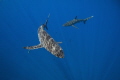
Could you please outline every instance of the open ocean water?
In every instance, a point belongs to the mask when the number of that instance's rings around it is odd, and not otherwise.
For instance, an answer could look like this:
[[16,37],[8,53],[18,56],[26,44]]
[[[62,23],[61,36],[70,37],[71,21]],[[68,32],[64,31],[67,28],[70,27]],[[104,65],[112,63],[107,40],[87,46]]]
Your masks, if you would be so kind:
[[[120,0],[0,0],[0,80],[120,80]],[[58,42],[62,42],[60,45],[64,51],[65,58],[60,58],[56,57],[49,52],[43,48],[32,50],[28,53],[28,50],[23,49],[22,47],[35,45],[39,44],[38,36],[37,31],[39,26],[45,22],[47,18],[50,12],[50,17],[48,21],[48,30],[45,30]],[[78,19],[84,19],[91,16],[95,16],[90,19],[84,24],[83,22],[75,24],[79,29],[72,27],[63,27],[62,25],[67,22],[75,18],[76,15]]]

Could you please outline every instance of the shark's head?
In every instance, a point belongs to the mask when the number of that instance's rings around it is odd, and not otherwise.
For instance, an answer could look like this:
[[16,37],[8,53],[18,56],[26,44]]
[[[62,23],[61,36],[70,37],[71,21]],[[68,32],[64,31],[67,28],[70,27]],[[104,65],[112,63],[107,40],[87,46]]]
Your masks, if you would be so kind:
[[61,25],[64,26],[66,26],[66,24]]
[[61,26],[67,27],[65,26],[70,26],[71,24],[68,22],[64,24]]
[[62,49],[60,50],[58,50],[56,55],[56,53],[54,53],[55,56],[60,58],[64,58],[64,53]]

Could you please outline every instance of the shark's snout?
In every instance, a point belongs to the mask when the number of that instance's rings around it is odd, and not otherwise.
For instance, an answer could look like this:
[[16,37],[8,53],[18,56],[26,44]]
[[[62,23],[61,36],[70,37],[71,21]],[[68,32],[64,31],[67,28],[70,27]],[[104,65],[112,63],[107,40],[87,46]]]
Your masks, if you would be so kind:
[[66,26],[64,24],[61,26]]
[[69,26],[68,23],[66,23],[61,26]]

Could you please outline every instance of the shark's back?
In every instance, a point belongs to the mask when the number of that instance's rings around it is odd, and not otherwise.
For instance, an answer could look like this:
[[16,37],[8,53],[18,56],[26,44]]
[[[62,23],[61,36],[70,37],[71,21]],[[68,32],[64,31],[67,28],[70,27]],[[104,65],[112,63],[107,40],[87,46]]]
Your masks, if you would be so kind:
[[63,26],[71,26],[81,21],[81,19],[73,19],[73,20],[66,22],[68,23],[63,24]]
[[44,30],[38,29],[38,36],[39,40],[43,47],[57,57],[62,58],[64,57],[64,54],[62,49],[54,39]]

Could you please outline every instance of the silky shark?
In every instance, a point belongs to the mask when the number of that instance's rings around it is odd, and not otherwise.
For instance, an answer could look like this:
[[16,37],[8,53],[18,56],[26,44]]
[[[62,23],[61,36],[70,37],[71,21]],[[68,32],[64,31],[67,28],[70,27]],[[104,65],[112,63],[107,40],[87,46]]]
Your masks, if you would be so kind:
[[48,15],[48,17],[44,25],[43,23],[38,29],[38,37],[40,44],[33,46],[22,47],[25,49],[32,50],[40,48],[44,48],[51,53],[57,57],[62,58],[64,58],[64,54],[63,49],[59,46],[60,45],[58,44],[62,42],[57,42],[44,30],[44,28],[49,29],[47,27],[48,19],[50,15]]
[[91,19],[93,16],[91,16],[85,19],[77,19],[77,15],[73,20],[66,22],[68,23],[63,24],[63,26],[71,26],[77,28],[79,28],[73,25],[80,22],[84,22],[84,24],[85,24],[87,20]]

